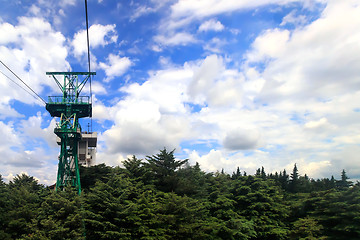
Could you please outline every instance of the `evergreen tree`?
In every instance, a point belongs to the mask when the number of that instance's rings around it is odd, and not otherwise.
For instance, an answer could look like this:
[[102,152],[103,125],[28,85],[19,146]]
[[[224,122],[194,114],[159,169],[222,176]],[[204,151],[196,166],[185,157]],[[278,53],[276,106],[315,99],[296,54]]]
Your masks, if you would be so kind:
[[320,224],[319,224],[317,220],[311,217],[303,217],[305,218],[300,218],[293,223],[293,227],[289,237],[292,239],[307,239],[311,240],[311,239],[315,240],[315,239],[319,240],[326,239],[326,237],[322,236],[321,230],[322,232],[323,228],[324,227]]
[[328,237],[327,239],[341,240],[354,239],[360,239],[360,226],[359,222],[360,216],[360,188],[356,186],[354,187],[339,191],[334,190],[319,192],[315,195],[318,197],[313,200],[314,211],[311,213],[323,227],[323,235]]
[[235,202],[235,208],[240,215],[246,217],[246,219],[252,222],[257,236],[251,239],[286,239],[288,232],[285,221],[289,214],[289,208],[285,205],[284,196],[280,188],[272,181],[250,176],[242,178],[236,182],[232,191]]
[[207,195],[208,182],[207,179],[208,178],[207,174],[200,169],[200,165],[197,163],[193,166],[187,166],[178,170],[177,172],[178,182],[177,186],[174,192],[181,196],[187,195],[188,196],[197,199],[203,199],[208,196]]
[[144,189],[137,188],[129,179],[119,175],[112,175],[107,182],[98,181],[95,185],[89,192],[84,194],[84,219],[86,231],[86,239],[88,240],[95,239],[93,240],[110,239],[132,239],[129,232],[132,227],[126,224],[126,217],[128,217],[127,210],[131,205],[133,200],[138,198],[140,194]]
[[289,175],[287,173],[285,169],[284,168],[283,172],[280,172],[279,179],[280,186],[285,190],[289,189],[288,188],[289,179]]
[[236,172],[233,172],[232,177],[232,179],[237,179],[242,176],[241,172],[239,167],[238,166]]
[[332,188],[336,187],[336,181],[333,175],[332,174],[330,181],[329,187]]
[[256,171],[255,176],[260,177],[261,175],[261,170],[259,167]]
[[193,166],[188,165],[186,160],[176,160],[173,151],[169,152],[164,149],[158,155],[148,156],[145,163],[134,156],[124,161],[124,167],[111,168],[103,164],[81,170],[84,177],[82,181],[85,190],[80,197],[70,188],[57,192],[51,191],[26,174],[18,175],[8,184],[3,181],[0,174],[0,239],[85,239],[84,225],[86,230],[86,239],[220,239],[245,239],[249,240],[276,239],[360,239],[360,186],[359,182],[352,187],[344,169],[342,173],[341,180],[337,181],[333,178],[311,179],[306,175],[300,177],[296,164],[289,179],[289,175],[284,171],[266,176],[264,168],[259,168],[255,175],[242,175],[239,168],[231,175],[218,171],[214,174],[202,171],[198,162]]
[[154,177],[157,187],[162,190],[168,192],[173,191],[176,189],[178,182],[178,178],[176,175],[176,171],[181,167],[188,162],[188,159],[182,160],[176,160],[174,154],[175,149],[169,152],[165,148],[158,154],[146,157],[146,161],[148,162],[148,166],[150,170]]
[[34,233],[33,223],[38,215],[40,210],[41,203],[44,196],[49,193],[46,189],[33,178],[25,174],[21,174],[23,175],[18,175],[10,182],[8,187],[9,191],[8,198],[8,210],[7,215],[8,221],[4,229],[9,235],[10,233],[12,239],[16,239],[23,238]]
[[44,200],[41,205],[39,213],[36,219],[32,224],[33,232],[29,238],[30,239],[50,239],[54,240],[71,239],[85,239],[85,231],[82,220],[81,203],[81,199],[77,192],[69,186],[62,191],[53,192],[44,198]]
[[98,164],[98,165],[87,167],[80,166],[81,186],[83,191],[87,191],[91,188],[95,186],[95,182],[97,181],[101,181],[106,182],[111,174],[113,170],[111,167],[107,166],[104,164]]
[[261,174],[261,179],[262,177],[265,181],[266,178],[266,174],[263,166],[262,165],[260,176]]
[[347,180],[349,179],[344,169],[343,170],[341,174],[341,180],[337,181],[337,187],[341,190],[345,190],[349,188],[352,184],[352,182]]
[[10,234],[6,232],[6,227],[8,226],[10,219],[8,215],[8,213],[11,209],[10,210],[10,205],[9,198],[10,198],[8,190],[6,185],[3,181],[1,174],[0,177],[0,239],[11,239]]
[[289,191],[295,193],[299,191],[299,175],[297,167],[297,166],[295,163],[293,170],[293,171],[290,176],[289,189]]

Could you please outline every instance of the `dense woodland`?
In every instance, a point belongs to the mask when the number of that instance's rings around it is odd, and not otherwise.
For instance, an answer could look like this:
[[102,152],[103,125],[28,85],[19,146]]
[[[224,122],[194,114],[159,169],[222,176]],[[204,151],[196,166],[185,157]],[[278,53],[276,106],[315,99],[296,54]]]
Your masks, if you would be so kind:
[[207,173],[201,170],[199,163],[193,166],[189,165],[187,160],[176,160],[172,151],[164,149],[157,154],[139,160],[135,156],[126,160],[123,167],[108,167],[103,164],[87,168],[81,168],[82,193],[79,197],[72,187],[56,192],[37,182],[32,176],[18,175],[8,184],[0,180],[0,239],[157,239],[318,239],[360,239],[360,184],[349,182],[344,169],[338,181],[334,177],[315,180],[299,173],[296,165],[290,174],[285,171],[268,175],[263,168],[258,169],[254,175],[247,174],[238,168],[230,175],[222,171],[214,173]]

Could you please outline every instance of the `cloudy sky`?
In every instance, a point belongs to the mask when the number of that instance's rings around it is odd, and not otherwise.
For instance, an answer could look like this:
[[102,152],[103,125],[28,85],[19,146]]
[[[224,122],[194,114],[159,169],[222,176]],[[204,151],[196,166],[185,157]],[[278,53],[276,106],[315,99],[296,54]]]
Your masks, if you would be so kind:
[[[222,169],[231,174],[237,167],[251,175],[263,165],[267,173],[286,169],[290,172],[296,162],[301,175],[307,173],[311,178],[338,177],[344,168],[352,179],[360,179],[360,4],[358,0],[154,0],[129,1],[88,0],[91,67],[97,74],[92,81],[93,103],[93,131],[99,132],[97,162],[115,166],[133,153],[140,158],[157,153],[165,147],[171,150],[175,148],[178,159],[188,158],[191,164],[199,163],[204,171],[214,172]],[[45,100],[50,95],[60,95],[54,81],[46,75],[46,71],[87,71],[87,52],[84,1],[70,0],[7,1],[0,0],[0,58]],[[0,65],[0,173],[6,181],[23,172],[35,177],[45,184],[53,184],[56,179],[58,148],[53,131],[57,119],[52,119],[41,102],[19,87],[17,79],[4,67]],[[84,119],[81,124],[86,131],[89,121]]]

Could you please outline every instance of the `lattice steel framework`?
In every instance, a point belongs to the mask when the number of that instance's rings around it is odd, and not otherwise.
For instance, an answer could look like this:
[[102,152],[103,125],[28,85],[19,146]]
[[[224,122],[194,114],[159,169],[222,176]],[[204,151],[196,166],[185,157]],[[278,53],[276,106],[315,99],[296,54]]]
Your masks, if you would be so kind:
[[[92,117],[92,104],[89,96],[79,96],[83,88],[92,75],[96,75],[96,72],[46,72],[46,75],[51,75],[62,92],[62,96],[49,96],[48,103],[46,103],[46,108],[52,117],[59,117],[60,121],[59,122],[54,130],[55,134],[60,138],[60,142],[61,148],[59,158],[56,186],[56,190],[63,189],[65,186],[70,185],[76,188],[79,194],[81,193],[80,175],[79,171],[78,156],[78,144],[81,137],[81,127],[79,122],[79,118]],[[63,76],[62,84],[55,76]],[[78,79],[81,75],[83,79]]]

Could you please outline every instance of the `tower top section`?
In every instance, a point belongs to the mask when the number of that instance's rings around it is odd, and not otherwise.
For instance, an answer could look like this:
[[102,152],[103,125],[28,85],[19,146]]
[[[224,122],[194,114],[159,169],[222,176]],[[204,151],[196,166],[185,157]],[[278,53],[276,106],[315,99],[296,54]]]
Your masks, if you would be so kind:
[[[92,116],[92,108],[89,96],[80,96],[80,94],[91,75],[96,75],[96,72],[46,72],[46,75],[52,76],[62,93],[62,96],[49,96],[47,105],[46,103],[46,108],[49,112],[52,117],[61,117],[61,114],[70,115],[76,113],[77,118],[90,117]],[[63,76],[62,80],[58,80],[57,76]]]

